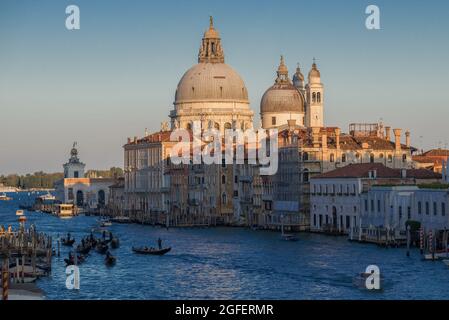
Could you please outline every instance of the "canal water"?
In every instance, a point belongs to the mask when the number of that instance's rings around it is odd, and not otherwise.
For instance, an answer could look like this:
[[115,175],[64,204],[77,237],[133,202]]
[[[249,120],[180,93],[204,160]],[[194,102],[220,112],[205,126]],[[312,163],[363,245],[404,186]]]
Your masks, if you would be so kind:
[[[335,237],[312,234],[299,234],[299,242],[281,242],[279,233],[235,228],[170,229],[132,224],[114,224],[108,229],[120,238],[120,248],[111,251],[118,258],[115,267],[106,267],[100,254],[92,252],[80,267],[80,290],[69,291],[65,286],[66,277],[64,260],[70,250],[61,246],[61,257],[53,257],[53,268],[51,276],[37,280],[37,285],[45,291],[47,299],[449,299],[449,269],[441,262],[423,262],[417,249],[407,258],[405,249],[388,249],[366,244],[350,243],[343,237]],[[98,228],[97,217],[80,217],[64,220],[42,213],[26,212],[27,224],[34,223],[38,230],[52,235],[55,239],[70,232],[77,240],[89,234],[92,228]],[[372,263],[378,266],[384,279],[384,289],[378,293],[364,290],[352,285],[355,274],[362,272]],[[11,194],[13,201],[0,201],[0,224],[18,226],[16,213],[19,203],[28,203],[38,195]],[[163,241],[163,245],[172,246],[172,251],[164,256],[144,256],[133,254],[131,248],[140,245],[155,246],[159,236]]]

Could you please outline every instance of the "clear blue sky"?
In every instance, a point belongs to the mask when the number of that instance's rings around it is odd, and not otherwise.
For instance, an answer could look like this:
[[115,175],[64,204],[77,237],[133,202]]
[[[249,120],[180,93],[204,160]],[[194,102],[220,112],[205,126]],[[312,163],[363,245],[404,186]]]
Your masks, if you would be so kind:
[[[325,124],[341,126],[345,132],[350,122],[375,122],[382,118],[386,124],[411,130],[413,145],[426,148],[441,146],[449,142],[449,66],[447,62],[449,55],[449,5],[447,1],[334,1],[211,1],[138,1],[74,0],[68,1],[0,0],[0,173],[44,171],[61,171],[73,141],[78,141],[81,159],[91,168],[100,169],[123,165],[122,147],[128,136],[142,135],[145,129],[158,130],[171,109],[177,83],[185,71],[195,64],[202,34],[208,26],[210,14],[214,16],[216,28],[221,32],[226,61],[240,73],[246,83],[258,125],[259,105],[262,94],[273,82],[280,54],[284,54],[291,73],[299,61],[306,76],[313,58],[316,57],[325,87]],[[374,3],[381,8],[381,31],[368,31],[365,27],[365,7]],[[65,27],[65,7],[71,4],[79,5],[81,13],[81,31],[68,31]]]

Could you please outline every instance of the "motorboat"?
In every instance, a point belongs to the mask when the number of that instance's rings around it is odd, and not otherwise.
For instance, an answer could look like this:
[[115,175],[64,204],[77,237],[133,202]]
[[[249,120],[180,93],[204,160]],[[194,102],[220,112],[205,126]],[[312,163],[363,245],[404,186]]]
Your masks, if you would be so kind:
[[8,201],[12,200],[12,198],[7,196],[6,193],[0,193],[0,201]]

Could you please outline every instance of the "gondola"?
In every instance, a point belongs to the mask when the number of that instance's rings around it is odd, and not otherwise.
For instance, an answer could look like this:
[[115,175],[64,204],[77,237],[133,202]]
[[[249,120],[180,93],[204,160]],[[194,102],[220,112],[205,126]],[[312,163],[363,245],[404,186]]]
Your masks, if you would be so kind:
[[80,245],[79,245],[76,250],[77,253],[82,253],[80,254],[86,255],[90,252],[91,248],[91,246],[89,245],[84,246],[84,247]]
[[105,257],[104,261],[107,266],[111,266],[115,265],[116,261],[116,258],[113,256],[109,254]]
[[[72,257],[69,259],[65,258],[64,260],[67,266],[71,265],[75,265],[74,257]],[[85,257],[82,255],[78,255],[77,258],[77,264],[80,264],[84,262],[85,261]]]
[[71,246],[75,243],[75,239],[74,238],[70,239],[68,239],[62,238],[61,240],[61,244],[65,246]]
[[101,254],[105,254],[108,250],[109,249],[108,245],[107,245],[103,243],[98,243],[96,247],[96,251]]
[[171,251],[171,247],[166,248],[162,249],[148,248],[147,247],[143,248],[138,248],[132,247],[132,250],[136,253],[140,254],[159,255],[163,255]]

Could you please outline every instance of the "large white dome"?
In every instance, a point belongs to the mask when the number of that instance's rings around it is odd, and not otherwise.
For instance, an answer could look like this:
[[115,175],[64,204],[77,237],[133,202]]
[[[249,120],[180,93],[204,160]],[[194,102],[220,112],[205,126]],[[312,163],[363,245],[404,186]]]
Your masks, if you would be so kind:
[[187,71],[181,79],[177,87],[175,98],[175,104],[193,102],[231,101],[248,103],[248,93],[244,82],[238,73],[231,67],[224,63],[216,63],[202,62],[197,64]]

